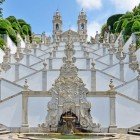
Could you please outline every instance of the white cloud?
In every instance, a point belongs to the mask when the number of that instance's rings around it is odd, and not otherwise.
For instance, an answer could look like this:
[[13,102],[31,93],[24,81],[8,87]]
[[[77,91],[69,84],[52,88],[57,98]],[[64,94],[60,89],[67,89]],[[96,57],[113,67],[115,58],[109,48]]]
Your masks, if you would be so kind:
[[90,22],[87,27],[88,32],[87,30],[88,34],[88,40],[90,40],[90,36],[95,37],[96,33],[96,31],[100,32],[101,31],[101,27],[102,25],[97,22],[93,21],[94,22]]
[[111,0],[111,1],[115,6],[117,11],[124,11],[122,12],[130,11],[136,6],[140,3],[140,0]]
[[91,10],[92,9],[100,9],[102,6],[102,1],[100,0],[76,0],[77,2],[82,8]]

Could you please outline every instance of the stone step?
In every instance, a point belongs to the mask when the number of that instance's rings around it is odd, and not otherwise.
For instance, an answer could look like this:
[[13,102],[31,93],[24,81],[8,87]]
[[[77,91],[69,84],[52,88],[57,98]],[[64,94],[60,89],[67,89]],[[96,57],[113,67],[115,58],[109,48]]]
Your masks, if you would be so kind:
[[0,131],[0,135],[10,134],[9,133],[11,132],[9,131],[2,131],[1,133]]
[[133,129],[133,131],[138,132],[140,132],[140,129]]
[[139,135],[140,137],[140,132],[130,131],[129,130],[128,134],[137,135]]
[[4,128],[0,128],[0,132],[6,131],[8,129]]

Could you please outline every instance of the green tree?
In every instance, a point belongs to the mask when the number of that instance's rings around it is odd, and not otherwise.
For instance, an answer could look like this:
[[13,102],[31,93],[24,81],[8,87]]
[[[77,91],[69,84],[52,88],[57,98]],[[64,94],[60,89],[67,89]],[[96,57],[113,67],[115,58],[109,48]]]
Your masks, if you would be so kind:
[[115,14],[117,15],[112,15],[112,16],[108,18],[107,23],[108,28],[110,25],[110,28],[111,26],[110,31],[113,32],[113,26],[115,22],[119,20],[119,18],[123,16],[123,14]]
[[0,17],[3,17],[3,12],[2,14],[3,8],[2,10],[1,6],[5,0],[0,0]]

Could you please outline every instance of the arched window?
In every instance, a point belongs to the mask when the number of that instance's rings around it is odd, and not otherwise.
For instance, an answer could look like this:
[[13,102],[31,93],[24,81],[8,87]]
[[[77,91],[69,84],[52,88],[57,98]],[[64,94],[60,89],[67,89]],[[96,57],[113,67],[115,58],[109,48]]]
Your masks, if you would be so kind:
[[84,23],[81,24],[81,29],[84,30]]
[[59,30],[59,24],[56,24],[56,30]]

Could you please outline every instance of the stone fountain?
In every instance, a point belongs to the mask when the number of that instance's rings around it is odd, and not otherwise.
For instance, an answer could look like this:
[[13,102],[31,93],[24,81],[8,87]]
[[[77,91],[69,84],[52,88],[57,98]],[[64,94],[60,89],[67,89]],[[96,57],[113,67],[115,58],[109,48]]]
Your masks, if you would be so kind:
[[97,124],[93,122],[93,120],[90,113],[91,104],[87,101],[86,95],[88,94],[88,89],[85,88],[85,84],[83,83],[82,79],[78,77],[78,69],[74,64],[76,60],[73,56],[75,52],[73,48],[73,44],[69,35],[68,40],[68,41],[65,48],[65,53],[66,57],[62,58],[64,63],[60,70],[60,74],[58,78],[53,85],[53,86],[49,91],[52,97],[51,101],[49,101],[48,106],[48,113],[47,115],[45,124],[42,125],[47,128],[48,131],[57,132],[68,134],[72,134],[78,132],[98,132],[99,129]]

